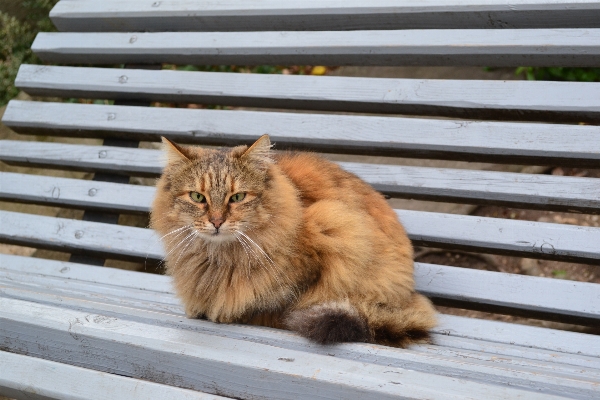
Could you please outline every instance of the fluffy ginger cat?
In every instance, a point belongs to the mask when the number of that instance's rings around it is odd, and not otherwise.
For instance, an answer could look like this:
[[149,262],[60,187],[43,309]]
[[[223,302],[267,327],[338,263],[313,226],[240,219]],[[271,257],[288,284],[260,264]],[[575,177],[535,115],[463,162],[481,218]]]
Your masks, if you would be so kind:
[[162,237],[166,250],[166,267],[183,302],[188,318],[202,318],[221,323],[246,323],[288,329],[322,344],[351,341],[377,343],[401,347],[428,340],[428,332],[435,324],[435,310],[427,298],[414,291],[412,246],[395,213],[380,194],[356,176],[343,170],[335,164],[310,153],[273,154],[269,137],[265,134],[252,145],[218,150],[178,145],[164,138],[168,162],[157,186],[157,194],[152,207],[151,225]]

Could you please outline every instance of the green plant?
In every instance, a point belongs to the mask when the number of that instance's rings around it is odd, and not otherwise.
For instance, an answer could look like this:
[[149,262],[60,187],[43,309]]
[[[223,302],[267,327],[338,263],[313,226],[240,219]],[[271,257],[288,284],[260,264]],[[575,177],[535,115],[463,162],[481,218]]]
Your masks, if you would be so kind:
[[41,31],[53,31],[54,28],[48,16],[50,10],[58,0],[25,0],[19,2],[15,1],[3,3],[0,9],[0,106],[6,104],[9,100],[17,95],[19,91],[13,84],[19,67],[22,63],[42,63],[33,53],[30,48],[37,33]]
[[553,272],[552,270],[552,275],[556,278],[561,279],[565,279],[567,276],[567,272],[564,270],[554,270]]
[[573,81],[596,82],[600,81],[600,68],[578,68],[556,67],[520,67],[514,72],[518,75],[522,74],[529,80],[540,80],[563,81]]
[[302,66],[275,66],[269,65],[249,66],[227,65],[206,65],[202,66],[186,65],[163,64],[163,69],[191,71],[216,72],[225,72],[248,73],[271,74],[288,74],[305,75],[312,74],[315,68],[319,68],[323,69],[322,73],[319,69],[319,75],[323,74],[328,71],[335,69],[337,67],[324,67]]

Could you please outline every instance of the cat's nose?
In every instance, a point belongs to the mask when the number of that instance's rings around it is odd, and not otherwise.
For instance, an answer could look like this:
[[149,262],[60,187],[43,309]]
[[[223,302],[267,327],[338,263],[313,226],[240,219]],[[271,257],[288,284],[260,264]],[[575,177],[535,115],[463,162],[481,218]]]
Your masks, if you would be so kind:
[[224,220],[222,217],[218,216],[212,216],[209,221],[213,224],[216,229],[219,229],[222,224],[223,224]]

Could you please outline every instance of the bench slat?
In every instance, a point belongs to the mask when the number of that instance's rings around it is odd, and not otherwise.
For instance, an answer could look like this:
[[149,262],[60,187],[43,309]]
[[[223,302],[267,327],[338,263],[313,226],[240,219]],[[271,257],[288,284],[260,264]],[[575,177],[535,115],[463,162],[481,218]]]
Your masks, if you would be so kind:
[[597,167],[600,163],[600,127],[526,123],[455,121],[408,118],[239,111],[178,109],[174,108],[95,105],[17,101],[11,100],[1,122],[19,133],[83,137],[116,137],[158,141],[161,135],[182,143],[228,146],[251,143],[264,133],[269,133],[278,150],[290,148],[325,152],[459,160],[522,164]]
[[[333,397],[356,398],[375,397],[384,399],[401,397],[458,398],[465,395],[490,398],[504,398],[521,395],[530,398],[551,398],[551,395],[485,384],[399,368],[368,364],[221,337],[84,312],[0,297],[0,330],[5,337],[9,337],[9,345],[28,355],[42,356],[54,360],[153,381],[157,383],[173,383],[191,389],[233,397],[246,397],[259,396],[291,399],[304,398],[308,399]],[[401,376],[401,384],[394,383],[394,376]],[[40,340],[48,346],[39,346]]]
[[434,300],[435,304],[463,307],[488,312],[499,312],[535,318],[548,319],[564,322],[594,326],[600,324],[600,285],[593,283],[578,282],[546,278],[533,277],[520,275],[420,263],[415,263],[415,271],[416,289]]
[[[597,245],[600,241],[600,228],[491,218],[404,210],[395,210],[407,230],[409,236],[415,245],[467,250],[527,257],[594,264],[600,264],[600,253]],[[109,258],[157,261],[163,258],[161,247],[154,232],[147,229],[49,217],[4,211],[0,211],[0,242],[79,253],[84,252]]]
[[[448,346],[456,349],[473,348],[464,346],[474,340],[490,341],[486,344],[482,343],[475,351],[497,354],[505,354],[520,358],[528,358],[544,361],[554,360],[558,362],[588,368],[600,369],[599,349],[592,345],[594,336],[569,332],[548,330],[500,322],[473,320],[473,330],[467,322],[471,319],[441,314],[442,321],[435,340],[436,346]],[[130,290],[126,299],[119,299],[118,306],[113,305],[102,308],[103,312],[111,310],[121,315],[128,315],[130,306],[141,310],[140,305],[134,305],[127,299],[143,299],[142,292],[147,291],[158,296],[164,307],[176,304],[164,297],[164,289],[167,285],[172,293],[169,277],[129,271],[115,270],[108,271],[104,268],[78,264],[6,255],[1,255],[2,267],[7,273],[15,273],[23,275],[2,284],[20,282],[25,285],[31,285],[30,276],[34,273],[61,279],[69,287],[72,280],[87,282],[93,288],[97,281],[103,284]],[[181,319],[183,309],[179,305],[176,310],[167,312],[176,314],[174,319],[164,314],[152,317],[155,323],[170,321],[188,329],[195,324],[201,324],[195,327],[206,333],[235,338],[240,338],[290,348],[307,350],[304,342],[288,332],[266,330],[246,325],[223,325],[194,320]],[[507,352],[508,347],[492,345],[492,342],[509,344],[527,349],[526,353]],[[75,299],[70,302],[62,295],[53,301],[73,307],[81,306]],[[109,296],[96,296],[92,299],[87,296],[85,303],[89,301],[112,303]],[[56,290],[61,281],[57,279],[45,287]],[[38,295],[30,292],[17,298],[29,300]],[[514,335],[509,343],[511,329],[522,330],[525,334]],[[560,353],[544,356],[544,353],[535,352],[532,348]],[[433,347],[426,345],[411,347],[416,350],[424,351]],[[104,276],[110,273],[115,279],[111,282],[105,282]],[[589,355],[595,358],[580,355],[572,358],[565,358],[568,353]],[[140,290],[139,281],[153,286]],[[416,263],[416,270],[429,266],[421,263]],[[148,313],[137,313],[138,317],[148,318]],[[544,296],[540,296],[546,304],[552,301]],[[320,349],[309,346],[313,352]],[[304,347],[295,347],[300,342]],[[24,287],[18,290],[31,290]],[[536,334],[540,340],[535,342]],[[158,291],[151,289],[155,285]],[[274,335],[270,332],[281,332]],[[290,341],[296,344],[291,347]],[[286,341],[282,341],[282,333]],[[41,293],[38,287],[36,293]]]
[[106,258],[117,258],[127,260],[157,262],[163,258],[162,246],[154,232],[148,229],[125,226],[59,218],[5,211],[0,211],[0,242],[12,244],[18,244],[74,253],[83,253]]
[[14,85],[32,95],[74,98],[118,99],[188,103],[219,104],[223,105],[379,113],[390,113],[449,116],[463,118],[485,118],[525,120],[587,122],[600,121],[600,83],[524,81],[439,80],[326,77],[283,75],[247,74],[207,72],[129,70],[102,68],[61,67],[21,65]]
[[[578,356],[553,351],[551,363],[515,357],[499,357],[489,354],[444,347],[439,345],[413,346],[409,349],[400,350],[355,343],[332,347],[315,346],[291,332],[240,325],[219,325],[204,321],[183,319],[180,312],[176,316],[162,312],[139,310],[126,303],[113,305],[95,297],[92,301],[68,294],[43,293],[34,288],[18,288],[9,283],[0,288],[5,296],[22,300],[30,301],[99,314],[109,317],[129,320],[236,339],[314,354],[379,365],[403,368],[445,376],[530,389],[552,394],[567,395],[585,398],[593,397],[598,390],[595,384],[600,372],[590,366],[594,364],[592,357]],[[534,349],[528,349],[528,354],[534,357],[546,355],[551,356],[545,351]],[[569,339],[572,333],[562,332],[554,332],[563,340]],[[560,363],[565,359],[585,363],[579,366]],[[587,335],[575,334],[574,339]],[[474,340],[485,346],[486,342]],[[519,346],[508,345],[514,349]]]
[[[147,305],[136,299],[142,291],[130,286],[127,297],[115,299],[111,296],[72,291],[68,288],[61,289],[70,279],[54,279],[48,286],[36,285],[27,280],[32,274],[21,274],[0,282],[0,292],[4,297],[47,304],[77,310],[85,310],[110,316],[181,329],[196,331],[212,335],[243,340],[313,353],[336,356],[353,360],[379,364],[405,367],[404,362],[413,362],[411,369],[434,372],[426,366],[433,360],[439,365],[458,367],[452,359],[460,358],[459,369],[466,369],[465,359],[474,360],[480,366],[490,362],[510,369],[519,367],[541,369],[550,374],[579,374],[584,367],[587,377],[600,376],[600,364],[594,344],[594,337],[586,334],[561,331],[494,322],[490,325],[482,325],[475,319],[470,326],[467,322],[472,319],[440,314],[440,329],[433,333],[434,345],[415,345],[399,353],[388,347],[354,344],[332,347],[315,346],[292,332],[240,324],[215,324],[208,321],[185,318],[181,305],[172,306],[172,302],[164,302]],[[501,334],[499,341],[482,328],[488,328]],[[510,334],[512,327],[517,327],[518,334],[526,333],[522,337]],[[435,373],[452,376],[448,369],[444,368]],[[430,355],[425,360],[421,359],[420,353]],[[73,267],[86,271],[77,264],[69,264]],[[169,279],[159,275],[164,284]],[[537,334],[540,341],[531,342]],[[485,381],[494,381],[493,377],[486,377]],[[455,329],[450,329],[456,320]]]
[[414,245],[418,245],[456,249],[461,249],[534,258],[549,259],[595,264],[600,264],[600,252],[597,245],[600,241],[600,228],[556,224],[494,218],[402,210],[395,210],[407,230]]
[[[415,263],[416,289],[434,300],[438,304],[459,305],[471,309],[475,308],[490,312],[500,312],[588,325],[597,324],[600,319],[600,288],[596,284],[502,273],[420,263]],[[29,274],[28,278],[23,280],[29,283],[36,282],[40,283],[49,282],[55,279],[67,279],[69,289],[74,282],[85,282],[94,293],[105,291],[110,287],[127,288],[139,290],[135,296],[145,301],[152,300],[166,302],[165,293],[173,294],[168,278],[157,278],[152,275],[126,271],[122,274],[118,271],[108,270],[97,267],[84,268],[77,264],[55,262],[4,255],[0,255],[0,264],[5,271],[0,273],[4,275],[12,273]],[[43,276],[39,282],[34,276]],[[562,293],[559,298],[555,293]]]
[[561,28],[600,27],[600,6],[593,0],[573,1],[524,0],[502,1],[463,0],[450,3],[446,0],[418,1],[371,0],[367,3],[360,0],[306,0],[302,2],[283,2],[275,0],[263,0],[259,2],[236,0],[225,2],[199,1],[161,1],[157,4],[140,2],[136,0],[103,0],[102,2],[84,1],[60,1],[50,13],[53,23],[62,31],[92,32],[97,31],[233,31],[326,30],[409,29],[508,28]]
[[600,29],[545,29],[415,30],[324,32],[196,32],[130,33],[39,33],[32,45],[32,49],[43,61],[58,63],[97,64],[145,63],[150,64],[167,63],[201,65],[225,64],[242,65],[368,65],[379,66],[398,65],[527,66],[595,67],[600,64]]
[[83,264],[13,255],[0,253],[0,268],[5,271],[21,273],[35,274],[52,277],[62,277],[69,280],[75,280],[92,284],[109,285],[149,292],[158,295],[169,294],[173,293],[173,287],[169,277],[162,275],[132,271],[114,268],[109,268]]
[[[342,168],[357,175],[379,191],[393,197],[452,202],[463,202],[477,204],[496,204],[515,207],[600,214],[600,186],[596,178],[564,177],[541,175],[439,168],[416,167],[340,162]],[[0,199],[13,201],[55,205],[65,205],[78,208],[137,213],[147,212],[155,193],[153,188],[148,187],[44,176],[0,172]],[[54,145],[59,153],[78,159],[78,154],[70,151],[70,146]],[[156,159],[147,168],[160,172],[160,151],[152,150]],[[6,153],[15,150],[3,144],[0,154],[0,160],[6,160]],[[111,152],[112,148],[104,147],[95,151]],[[138,149],[130,149],[132,161]],[[28,151],[18,155],[27,160]]]
[[66,169],[89,172],[107,172],[111,173],[137,176],[154,177],[158,176],[162,170],[162,161],[157,156],[157,150],[137,148],[133,152],[131,148],[108,146],[95,146],[59,143],[12,140],[2,140],[0,148],[0,160],[8,164],[35,167]]
[[0,362],[3,370],[0,379],[0,392],[12,398],[43,399],[99,400],[108,398],[119,399],[145,400],[151,398],[192,400],[208,400],[227,399],[222,397],[141,380],[134,379],[93,370],[31,357],[0,351]]
[[148,212],[155,191],[151,187],[86,180],[71,179],[47,176],[0,172],[0,199],[9,201],[64,206],[102,211],[141,213]]

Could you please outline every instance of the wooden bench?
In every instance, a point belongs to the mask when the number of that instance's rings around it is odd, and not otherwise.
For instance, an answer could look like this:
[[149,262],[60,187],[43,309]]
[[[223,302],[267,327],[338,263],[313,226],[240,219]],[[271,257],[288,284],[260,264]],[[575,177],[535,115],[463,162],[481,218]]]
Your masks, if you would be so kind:
[[[94,181],[0,172],[0,199],[86,210],[82,220],[0,211],[0,242],[72,253],[71,262],[0,254],[0,394],[21,398],[287,398],[560,398],[600,398],[600,336],[442,314],[433,335],[435,343],[402,350],[369,344],[315,345],[287,331],[186,319],[168,277],[102,267],[105,258],[158,263],[164,254],[155,234],[147,229],[115,224],[120,214],[147,214],[155,188],[128,184],[130,176],[155,177],[161,173],[160,151],[136,148],[139,141],[158,141],[161,135],[182,143],[227,146],[250,142],[268,132],[277,147],[346,154],[600,168],[600,83],[427,80],[268,75],[152,70],[148,65],[173,64],[369,65],[600,66],[600,2],[590,1],[449,1],[329,0],[231,2],[110,0],[96,1],[61,0],[50,14],[60,33],[39,33],[32,48],[45,61],[61,64],[103,64],[109,68],[22,65],[15,85],[33,96],[116,100],[115,105],[10,101],[2,122],[21,134],[104,139],[103,146],[7,140],[0,143],[0,160],[10,164],[95,172]],[[599,179],[345,162],[341,164],[390,197],[600,214]],[[417,289],[441,305],[591,326],[600,325],[600,285],[588,283],[419,263],[415,267]],[[600,265],[600,228],[406,210],[396,210],[415,245]],[[153,101],[273,108],[278,112],[143,107]],[[304,109],[320,113],[291,113],[280,109]],[[398,114],[422,116],[417,118],[365,114]]]

